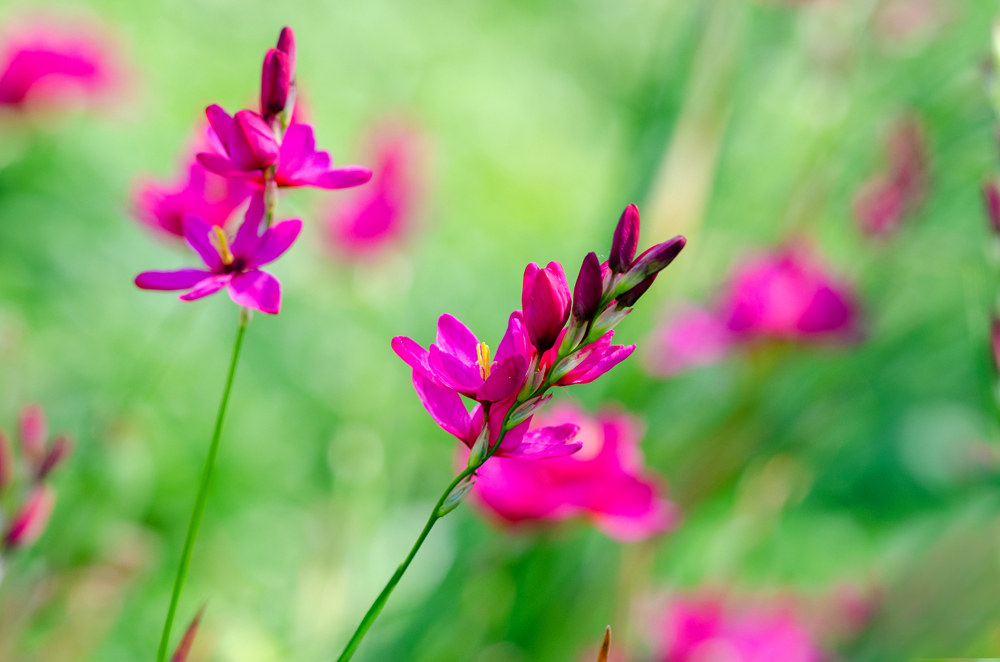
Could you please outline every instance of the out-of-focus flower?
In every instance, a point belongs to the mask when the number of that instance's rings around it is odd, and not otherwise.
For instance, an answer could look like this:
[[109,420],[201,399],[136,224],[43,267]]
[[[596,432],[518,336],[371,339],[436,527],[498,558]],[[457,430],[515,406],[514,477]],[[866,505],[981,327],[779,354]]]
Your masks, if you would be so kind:
[[152,271],[140,273],[134,283],[143,290],[190,290],[179,298],[186,301],[194,300],[213,294],[225,287],[233,301],[239,305],[269,314],[279,314],[281,302],[280,282],[272,275],[258,268],[275,260],[291,247],[301,230],[302,222],[298,219],[281,221],[259,234],[264,212],[262,197],[256,194],[235,237],[231,242],[223,229],[193,215],[186,216],[184,222],[184,235],[187,242],[207,266],[207,270],[190,268],[171,271]]
[[727,606],[717,598],[696,596],[674,598],[660,624],[660,636],[663,648],[662,662],[705,662],[712,660],[731,662],[820,662],[824,655],[810,634],[790,610],[761,606],[740,611]]
[[190,653],[192,647],[201,621],[203,616],[205,607],[203,605],[199,610],[187,628],[170,661],[171,662],[186,662]]
[[1000,236],[1000,186],[995,178],[984,182],[982,187],[984,204],[990,224],[991,228],[996,235]]
[[240,110],[233,116],[228,115],[219,105],[213,104],[207,108],[206,115],[213,131],[218,140],[217,146],[221,146],[222,155],[217,153],[199,153],[197,159],[205,168],[224,176],[249,176],[259,174],[263,177],[263,170],[277,162],[279,153],[278,141],[272,130],[260,115],[250,110]]
[[717,308],[709,310],[691,307],[682,308],[656,331],[646,366],[655,374],[670,375],[691,367],[712,364],[722,359],[733,348],[741,344],[762,340],[805,342],[853,339],[857,334],[857,303],[850,288],[834,279],[821,263],[800,248],[786,248],[750,259],[734,272]]
[[38,484],[33,489],[27,500],[15,514],[8,526],[4,536],[4,545],[8,549],[23,547],[33,544],[45,530],[55,504],[55,492],[45,484]]
[[0,57],[0,106],[21,109],[34,105],[59,106],[79,100],[93,100],[110,91],[116,84],[119,76],[108,53],[106,41],[94,33],[78,29],[72,30],[52,24],[25,26],[5,36]]
[[339,253],[354,259],[368,257],[397,242],[412,226],[422,189],[420,174],[423,159],[419,137],[413,131],[384,128],[377,131],[374,175],[370,185],[359,189],[332,211],[327,220],[328,237],[334,249]]
[[999,373],[1000,371],[1000,320],[995,316],[991,319],[990,334],[991,349],[995,367]]
[[545,416],[542,425],[559,425],[572,424],[580,428],[575,440],[583,444],[580,451],[572,455],[539,462],[504,458],[487,463],[481,468],[474,492],[489,511],[509,524],[556,522],[575,517],[587,517],[607,535],[624,542],[638,541],[668,531],[678,520],[678,509],[662,496],[658,478],[644,470],[638,443],[641,433],[637,422],[623,413],[606,411],[593,418],[573,405],[564,404],[555,408]]
[[183,238],[183,219],[188,213],[198,216],[210,224],[225,227],[237,208],[250,197],[253,188],[242,180],[223,177],[207,170],[195,161],[189,165],[186,177],[174,184],[165,185],[150,181],[140,182],[134,197],[134,213],[139,220],[155,230]]
[[915,211],[924,199],[928,181],[926,146],[920,121],[914,116],[907,115],[896,121],[890,132],[887,148],[887,167],[885,172],[874,176],[860,188],[854,199],[854,211],[860,228],[867,236],[887,236],[897,229],[907,215]]
[[14,474],[15,461],[12,449],[7,435],[2,431],[0,431],[0,491],[4,490],[10,483]]
[[72,451],[72,443],[66,435],[59,435],[49,444],[48,439],[48,432],[45,414],[41,406],[36,404],[29,404],[22,409],[19,419],[19,439],[24,458],[29,462],[35,480],[40,481],[45,479],[52,470],[58,466]]

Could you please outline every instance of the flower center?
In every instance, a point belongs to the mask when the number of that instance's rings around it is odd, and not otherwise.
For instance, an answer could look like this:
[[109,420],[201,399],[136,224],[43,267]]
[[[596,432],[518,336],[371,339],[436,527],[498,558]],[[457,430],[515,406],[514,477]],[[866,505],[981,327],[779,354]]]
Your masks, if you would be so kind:
[[478,363],[480,370],[480,375],[484,381],[489,378],[491,370],[490,350],[488,345],[484,342],[480,342],[477,346],[476,350],[478,359],[477,363]]
[[221,227],[213,225],[211,229],[210,240],[213,245],[218,251],[224,265],[230,265],[234,262],[235,258],[230,248],[226,234]]

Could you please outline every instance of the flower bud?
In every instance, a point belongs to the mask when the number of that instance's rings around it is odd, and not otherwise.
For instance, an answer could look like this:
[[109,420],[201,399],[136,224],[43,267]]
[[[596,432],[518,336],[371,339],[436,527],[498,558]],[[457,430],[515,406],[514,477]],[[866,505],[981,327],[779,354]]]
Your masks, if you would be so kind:
[[437,511],[437,516],[442,517],[453,511],[465,498],[471,490],[475,483],[475,477],[470,475],[463,480],[448,496]]
[[983,183],[983,193],[984,201],[993,232],[1000,235],[1000,188],[994,178]]
[[29,404],[22,409],[19,422],[20,441],[23,452],[33,466],[38,467],[44,460],[46,452],[47,426],[44,411],[40,405],[34,404]]
[[0,492],[8,486],[13,476],[14,468],[14,458],[10,443],[5,433],[0,430]]
[[611,630],[610,626],[607,626],[601,648],[597,658],[597,662],[607,662],[609,653],[611,638]]
[[55,503],[55,493],[51,488],[45,485],[38,485],[33,490],[26,501],[15,515],[9,526],[5,535],[5,544],[8,549],[27,546],[35,542],[45,530]]
[[633,306],[636,302],[649,288],[655,280],[657,273],[654,273],[634,287],[617,297],[617,308],[621,309]]
[[186,662],[195,638],[197,630],[206,607],[202,606],[193,619],[186,630],[174,654],[171,658],[171,662]]
[[220,106],[212,105],[206,111],[210,124],[222,143],[231,162],[236,169],[244,172],[264,169],[277,162],[279,147],[273,132],[260,116],[250,110],[240,110],[234,117],[230,117]]
[[285,54],[289,65],[289,74],[290,80],[294,81],[295,77],[296,61],[296,44],[293,30],[288,26],[284,26],[280,32],[276,47],[277,50]]
[[[665,242],[655,245],[648,249],[635,260],[631,267],[618,284],[615,297],[621,303],[621,295],[636,287],[642,282],[653,276],[670,264],[687,244],[684,236],[677,236]],[[644,290],[638,294],[643,294]]]
[[512,428],[526,420],[532,416],[546,404],[552,398],[552,394],[547,394],[528,401],[522,404],[512,411],[509,416],[507,422],[508,429]]
[[1000,373],[1000,319],[994,316],[991,320],[991,332],[990,337],[992,354],[995,366]]
[[43,480],[72,452],[73,448],[72,443],[68,437],[64,435],[59,435],[53,442],[44,460],[38,469],[37,474],[38,480]]
[[603,292],[602,276],[600,263],[595,253],[591,252],[584,259],[574,288],[572,313],[578,320],[590,321],[598,311]]
[[635,204],[629,204],[621,216],[613,236],[612,246],[608,261],[611,271],[615,273],[621,273],[628,270],[637,251],[640,226],[639,212]]
[[469,467],[477,468],[483,464],[487,458],[489,435],[488,425],[484,425],[480,433],[471,449],[470,456],[468,462]]
[[287,55],[277,49],[270,49],[266,54],[262,70],[260,101],[260,109],[263,120],[268,122],[283,112],[289,99],[291,80],[291,68]]
[[571,302],[568,284],[561,265],[557,262],[550,262],[546,267],[541,269],[533,262],[526,267],[523,279],[522,300],[522,310],[529,337],[538,352],[544,352],[553,346],[569,317]]

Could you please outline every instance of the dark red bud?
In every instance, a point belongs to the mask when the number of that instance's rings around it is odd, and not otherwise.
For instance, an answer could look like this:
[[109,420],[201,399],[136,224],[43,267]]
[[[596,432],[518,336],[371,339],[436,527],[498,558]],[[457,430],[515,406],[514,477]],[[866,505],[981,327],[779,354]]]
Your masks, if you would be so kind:
[[992,228],[995,233],[1000,234],[1000,188],[995,180],[989,180],[983,183],[983,194],[985,205]]
[[193,619],[186,630],[174,654],[171,658],[171,662],[186,662],[194,641],[199,625],[206,607],[202,606]]
[[276,48],[287,56],[289,66],[290,78],[293,82],[295,78],[296,58],[296,44],[293,30],[288,26],[284,26],[281,31],[277,43]]
[[655,272],[626,292],[616,298],[618,309],[634,306],[635,302],[650,288],[659,272]]
[[532,263],[526,269],[523,281],[522,302],[522,311],[531,342],[539,352],[544,352],[553,346],[569,317],[571,305],[571,298],[567,281],[561,265],[557,262],[551,262],[542,270]]
[[13,476],[14,462],[13,452],[6,434],[0,431],[0,492],[9,484]]
[[994,363],[999,373],[1000,371],[1000,319],[993,317],[991,321],[991,335],[990,339],[992,352]]
[[572,312],[575,317],[580,320],[590,320],[597,314],[603,292],[603,286],[600,262],[596,254],[591,251],[584,259],[574,288]]
[[686,238],[682,236],[677,236],[667,241],[659,244],[648,249],[636,259],[630,271],[635,273],[638,277],[644,278],[657,273],[666,267],[676,258],[686,245]]
[[60,435],[54,440],[37,473],[38,480],[43,480],[72,452],[73,448],[72,443],[68,437],[64,435]]
[[40,405],[30,404],[23,408],[20,415],[19,428],[21,449],[33,466],[38,467],[44,460],[46,451],[47,427],[44,411]]
[[627,271],[631,265],[637,251],[640,226],[639,212],[635,204],[629,204],[622,213],[614,234],[608,262],[611,272],[620,273]]
[[266,54],[262,70],[260,104],[261,114],[265,122],[283,112],[288,102],[292,78],[288,56],[280,50],[270,49]]
[[31,544],[37,540],[45,530],[55,503],[55,492],[46,485],[38,485],[33,490],[26,501],[15,515],[10,524],[5,535],[5,544],[8,548],[23,547]]

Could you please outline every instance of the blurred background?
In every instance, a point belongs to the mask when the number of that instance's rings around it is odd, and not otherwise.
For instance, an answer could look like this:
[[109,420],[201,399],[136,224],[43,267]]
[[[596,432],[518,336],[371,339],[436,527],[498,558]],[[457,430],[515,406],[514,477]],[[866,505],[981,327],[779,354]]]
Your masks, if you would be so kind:
[[[679,514],[670,529],[621,541],[586,512],[508,526],[479,495],[439,523],[358,653],[357,660],[564,662],[593,659],[606,623],[612,625],[616,660],[728,662],[1000,657],[1000,430],[989,324],[1000,284],[997,240],[982,202],[981,183],[997,170],[996,117],[991,102],[991,27],[999,3],[950,0],[726,0],[326,2],[94,2],[5,2],[0,13],[6,49],[26,24],[85,34],[99,52],[108,78],[65,99],[5,101],[0,116],[0,424],[14,439],[24,405],[44,406],[50,430],[69,434],[75,451],[48,479],[58,500],[44,534],[6,555],[0,594],[0,660],[134,662],[153,658],[236,330],[238,310],[223,294],[192,303],[134,288],[138,271],[195,264],[182,245],[149,226],[142,187],[182,180],[211,102],[232,110],[256,104],[261,59],[286,23],[297,31],[299,108],[339,164],[360,163],[376,170],[370,190],[289,192],[278,215],[305,219],[304,237],[272,268],[285,289],[281,316],[256,315],[247,333],[209,503],[174,635],[206,601],[208,611],[190,660],[229,662],[333,660],[408,548],[456,466],[456,442],[427,417],[389,340],[402,334],[428,345],[439,314],[453,313],[495,348],[519,299],[524,264],[559,260],[573,277],[586,251],[606,258],[617,217],[630,201],[642,210],[642,247],[685,233],[689,246],[617,330],[616,341],[639,344],[635,355],[599,381],[555,395],[591,416],[611,411],[631,416],[647,479]],[[9,519],[28,489],[15,480],[0,500]]]

